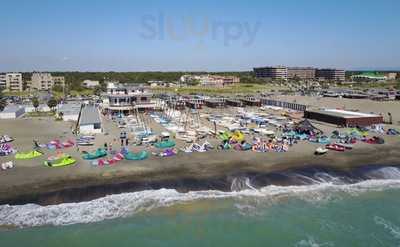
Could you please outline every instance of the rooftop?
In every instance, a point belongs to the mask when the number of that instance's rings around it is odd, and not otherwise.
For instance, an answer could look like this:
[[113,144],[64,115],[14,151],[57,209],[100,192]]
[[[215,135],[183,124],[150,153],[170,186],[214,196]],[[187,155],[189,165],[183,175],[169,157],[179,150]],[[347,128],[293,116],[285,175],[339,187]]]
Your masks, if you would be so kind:
[[375,114],[364,113],[351,111],[342,110],[334,109],[321,109],[317,110],[309,110],[309,112],[313,112],[320,113],[333,116],[345,118],[353,118],[372,117],[380,117],[379,115]]
[[14,113],[23,108],[23,107],[16,105],[10,105],[6,106],[2,112],[3,113]]
[[87,105],[82,109],[80,121],[80,125],[85,125],[101,123],[101,121],[98,109],[93,105]]

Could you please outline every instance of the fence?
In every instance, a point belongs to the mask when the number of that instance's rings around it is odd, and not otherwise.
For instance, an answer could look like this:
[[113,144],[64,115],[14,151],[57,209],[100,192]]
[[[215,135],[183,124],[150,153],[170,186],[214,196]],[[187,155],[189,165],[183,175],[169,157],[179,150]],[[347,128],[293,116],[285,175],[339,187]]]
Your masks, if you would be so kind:
[[280,107],[293,110],[300,111],[305,111],[306,109],[306,105],[299,104],[295,103],[292,103],[280,101],[268,99],[261,99],[262,106],[263,105],[264,105]]

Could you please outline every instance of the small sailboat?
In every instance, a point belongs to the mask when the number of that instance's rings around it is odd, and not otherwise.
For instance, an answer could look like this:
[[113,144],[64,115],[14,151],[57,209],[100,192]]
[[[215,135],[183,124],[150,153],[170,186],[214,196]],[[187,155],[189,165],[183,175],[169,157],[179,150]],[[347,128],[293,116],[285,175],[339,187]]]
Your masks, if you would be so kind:
[[315,155],[323,155],[327,153],[328,151],[328,149],[322,147],[318,147],[315,151]]

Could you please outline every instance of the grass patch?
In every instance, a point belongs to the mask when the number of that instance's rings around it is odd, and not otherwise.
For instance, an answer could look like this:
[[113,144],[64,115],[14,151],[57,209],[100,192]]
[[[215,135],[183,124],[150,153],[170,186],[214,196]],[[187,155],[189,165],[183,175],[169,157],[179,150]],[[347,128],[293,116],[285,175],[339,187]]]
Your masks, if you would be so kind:
[[92,89],[84,89],[79,91],[75,90],[71,90],[69,93],[69,95],[73,96],[74,97],[88,95],[94,95],[94,90]]
[[47,112],[36,111],[34,112],[29,112],[24,115],[27,117],[50,117],[55,116],[55,113],[53,111]]
[[7,92],[3,91],[3,95],[6,96],[10,97],[12,96],[23,97],[27,97],[31,95],[31,92],[29,91],[15,92],[13,91],[9,92],[11,91]]

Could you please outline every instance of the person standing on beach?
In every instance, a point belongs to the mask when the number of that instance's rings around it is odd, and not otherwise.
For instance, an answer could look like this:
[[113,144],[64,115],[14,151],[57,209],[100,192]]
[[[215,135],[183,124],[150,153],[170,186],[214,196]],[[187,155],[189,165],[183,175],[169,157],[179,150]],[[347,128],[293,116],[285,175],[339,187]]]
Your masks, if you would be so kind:
[[121,147],[125,146],[124,145],[124,132],[121,132],[120,135],[120,139]]

